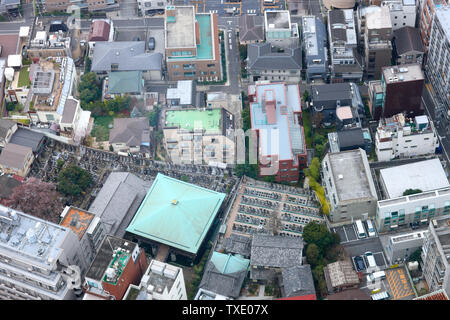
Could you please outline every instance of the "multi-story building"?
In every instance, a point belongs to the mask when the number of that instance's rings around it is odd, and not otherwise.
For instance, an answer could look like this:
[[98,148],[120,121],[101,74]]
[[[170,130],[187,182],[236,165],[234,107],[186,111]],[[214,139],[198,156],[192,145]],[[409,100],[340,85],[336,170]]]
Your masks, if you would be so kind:
[[328,11],[328,37],[330,45],[331,65],[331,76],[332,82],[354,81],[356,82],[361,81],[363,75],[362,66],[362,62],[356,48],[357,48],[357,40],[355,28],[354,14],[352,9],[347,9],[343,10],[334,10]]
[[[429,226],[428,233],[425,239],[422,249],[422,268],[425,279],[431,292],[443,289],[448,296],[450,293],[450,225],[450,215],[446,213],[446,215],[432,219]],[[448,207],[446,210],[449,211]]]
[[405,112],[407,117],[421,116],[424,112],[421,106],[422,102],[422,92],[424,84],[424,76],[420,64],[408,64],[400,67],[396,66],[382,68],[382,76],[380,81],[373,81],[369,82],[369,108],[372,115],[375,120],[382,118],[391,117],[399,113]]
[[421,3],[421,7],[419,11],[420,13],[420,25],[422,41],[426,52],[427,52],[430,40],[431,35],[432,23],[436,8],[438,8],[449,4],[449,0],[422,0]]
[[306,65],[306,78],[307,82],[316,79],[321,79],[326,80],[328,76],[328,61],[327,44],[326,46],[327,38],[325,26],[320,19],[314,16],[302,16],[301,24],[302,34],[302,44]]
[[271,43],[256,43],[248,45],[248,53],[247,70],[249,74],[249,78],[251,82],[268,80],[277,81],[283,81],[291,83],[297,83],[301,80],[302,58],[302,50],[300,46],[294,49],[290,48],[285,48],[281,53],[276,47],[272,47]]
[[144,249],[140,248],[139,245],[131,241],[107,235],[104,239],[100,246],[97,254],[86,274],[83,286],[83,290],[88,293],[106,299],[117,300],[121,300],[127,291],[130,284],[138,285],[147,268],[148,264]]
[[417,63],[421,65],[423,62],[424,50],[420,35],[420,29],[407,26],[398,29],[394,31],[394,38],[393,42],[395,57],[397,65],[404,64],[410,64]]
[[337,9],[352,9],[355,5],[356,0],[324,0],[323,3],[323,4],[328,10]]
[[82,265],[79,265],[81,274],[84,275],[96,255],[101,243],[105,237],[106,233],[100,218],[89,212],[72,206],[66,206],[61,215],[60,225],[70,229],[78,236],[84,257],[83,261],[86,262]]
[[369,79],[381,79],[381,68],[390,65],[392,54],[392,45],[391,41],[392,37],[392,27],[388,7],[381,7],[380,10],[374,11],[366,14],[366,23],[364,36],[365,54],[365,71]]
[[9,120],[1,119],[0,120],[0,147],[3,148],[8,144],[11,139],[13,135],[17,130],[18,129],[17,122]]
[[443,120],[445,125],[447,125],[450,118],[450,74],[449,70],[450,66],[450,6],[447,6],[436,7],[430,34],[430,40],[428,49],[427,60],[425,69],[427,77],[433,89],[437,102],[436,111],[437,117]]
[[393,236],[390,237],[387,245],[383,248],[387,259],[389,264],[392,265],[400,263],[403,263],[408,260],[409,256],[419,249],[423,246],[424,240],[427,235],[428,231],[418,231],[415,232]]
[[0,157],[0,168],[3,173],[10,174],[14,174],[23,178],[27,176],[34,160],[33,152],[31,148],[27,146],[18,145],[13,143],[8,143],[2,150]]
[[414,27],[416,22],[417,8],[415,0],[382,0],[381,5],[389,8],[392,26],[392,30],[396,30],[405,26]]
[[216,162],[227,164],[234,164],[236,151],[235,148],[235,136],[233,115],[223,108],[213,109],[208,110],[188,109],[168,110],[165,114],[164,139],[165,147],[171,159],[175,163],[194,163],[198,164]]
[[[75,290],[72,290],[81,283],[80,275],[76,276],[75,268],[70,266],[83,264],[83,255],[78,238],[72,230],[0,205],[0,298],[10,300],[66,300],[75,298]],[[75,287],[71,285],[75,282]]]
[[167,67],[167,72],[169,80],[187,80],[210,81],[218,81],[222,80],[221,50],[219,40],[217,14],[209,13],[196,13],[194,6],[167,6],[165,14],[165,52]]
[[64,33],[49,32],[42,30],[35,32],[35,37],[29,41],[29,46],[27,46],[26,51],[28,58],[35,59],[45,58],[52,57],[71,57],[71,37]]
[[330,214],[329,218],[332,223],[339,223],[351,220],[360,219],[366,220],[370,217],[375,216],[377,196],[366,153],[363,149],[358,149],[334,153],[327,153],[323,159],[321,172],[322,178],[322,182],[325,188],[325,194],[327,199],[330,204]]
[[378,232],[382,233],[397,229],[403,226],[407,226],[411,224],[418,225],[426,225],[432,218],[450,213],[450,187],[442,188],[406,196],[395,197],[388,199],[378,201],[377,208],[377,212],[375,222]]
[[123,298],[123,300],[187,300],[187,296],[183,272],[181,268],[153,259],[150,263],[138,286],[131,284]]
[[299,45],[299,41],[298,24],[291,22],[290,14],[288,10],[264,10],[264,17],[265,37],[267,42],[274,46],[282,48],[297,48]]
[[91,0],[78,0],[74,1],[66,0],[39,0],[38,2],[42,7],[45,12],[61,11],[65,11],[69,8],[79,8],[80,10],[95,11],[100,11],[116,9],[119,7],[120,0],[103,0],[99,1]]
[[439,144],[433,123],[426,115],[418,116],[414,118],[405,118],[404,114],[399,114],[389,118],[381,119],[375,135],[375,150],[378,161],[389,161],[393,159],[398,158],[417,156],[421,155],[434,154]]
[[307,154],[302,118],[301,100],[298,85],[281,83],[258,83],[249,87],[248,91],[250,103],[251,123],[251,127],[256,136],[257,144],[253,144],[251,147],[257,146],[257,159],[259,170],[259,175],[264,176],[275,176],[275,180],[279,182],[283,181],[291,183],[296,183],[299,178],[299,171],[306,166]]

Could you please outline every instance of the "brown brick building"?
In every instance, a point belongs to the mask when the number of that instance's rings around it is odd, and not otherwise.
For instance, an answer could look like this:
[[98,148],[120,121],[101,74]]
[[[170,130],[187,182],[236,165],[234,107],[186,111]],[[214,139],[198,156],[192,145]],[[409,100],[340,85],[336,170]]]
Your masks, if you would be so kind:
[[165,25],[165,50],[168,76],[169,80],[187,80],[210,81],[218,81],[222,80],[222,70],[220,52],[220,46],[218,32],[218,24],[217,15],[209,13],[203,14],[195,13],[194,6],[171,6],[166,8]]

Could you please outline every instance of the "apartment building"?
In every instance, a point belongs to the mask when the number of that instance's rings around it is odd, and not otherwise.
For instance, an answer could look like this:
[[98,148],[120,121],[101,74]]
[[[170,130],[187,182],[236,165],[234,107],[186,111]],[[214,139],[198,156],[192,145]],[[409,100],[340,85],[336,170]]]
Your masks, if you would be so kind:
[[424,74],[419,64],[410,64],[406,65],[387,67],[382,68],[382,76],[380,81],[369,81],[369,108],[372,115],[375,120],[382,118],[391,117],[399,113],[406,112],[406,117],[412,117],[422,115],[424,111],[421,106],[422,102],[422,94],[424,83]]
[[123,300],[187,300],[187,295],[183,273],[183,269],[176,266],[153,259],[150,263],[141,280],[139,286],[131,284],[124,296]]
[[391,62],[392,52],[392,45],[391,41],[392,37],[392,26],[389,13],[389,7],[382,7],[378,11],[370,12],[366,14],[366,23],[364,36],[365,54],[365,71],[369,79],[381,79],[381,71],[382,67],[389,66]]
[[219,40],[217,14],[209,13],[196,13],[194,6],[167,6],[165,14],[165,52],[168,78],[172,81],[179,80],[218,81],[222,80],[221,50]]
[[344,10],[334,10],[328,11],[328,37],[330,45],[331,65],[331,78],[332,82],[337,82],[352,81],[357,82],[361,81],[363,75],[362,64],[363,63],[357,51],[357,40],[353,10],[351,9],[346,9]]
[[76,294],[82,293],[71,288],[79,287],[81,281],[80,275],[76,276],[75,268],[70,267],[84,265],[82,249],[77,236],[72,230],[0,205],[0,299],[11,300],[67,300],[74,299]]
[[450,292],[450,241],[450,214],[445,215],[431,220],[428,231],[422,250],[422,268],[425,279],[431,292],[433,292],[441,289],[445,291],[446,295],[448,296]]
[[327,153],[322,162],[321,175],[326,197],[330,205],[330,213],[329,220],[333,223],[339,223],[359,219],[367,220],[367,218],[375,216],[377,201],[377,196],[366,153],[363,149],[358,149],[334,153]]
[[306,79],[308,83],[315,79],[319,79],[326,80],[328,76],[328,64],[327,41],[326,28],[320,19],[314,16],[302,16],[301,20],[302,38],[302,46],[306,64]]
[[437,100],[436,111],[437,114],[442,117],[444,124],[447,125],[450,118],[449,114],[450,106],[450,74],[449,70],[450,66],[450,6],[446,5],[435,9],[435,12],[431,29],[428,49],[427,60],[425,68],[426,74],[435,94],[434,96]]
[[85,278],[83,285],[83,290],[90,294],[104,299],[113,300],[121,300],[127,291],[130,284],[139,284],[148,265],[144,249],[140,248],[139,245],[128,240],[122,239],[107,235],[104,239],[100,246],[97,254],[87,272]]
[[165,147],[171,159],[175,163],[186,163],[207,164],[213,162],[227,164],[234,164],[236,151],[235,148],[234,116],[223,108],[201,110],[197,109],[185,109],[179,109],[169,110],[165,112],[164,141]]
[[299,171],[306,167],[307,154],[302,117],[301,100],[298,85],[282,83],[258,83],[249,87],[248,92],[250,102],[251,126],[257,140],[257,157],[260,176],[275,176],[275,181],[279,182],[283,181],[291,183],[296,183],[299,178]]
[[381,119],[375,135],[375,150],[378,161],[388,161],[397,158],[409,157],[423,155],[434,154],[439,144],[435,131],[434,124],[426,115],[418,116],[411,118],[407,118],[402,114],[397,114],[390,118]]
[[71,57],[71,37],[67,34],[63,32],[62,33],[56,32],[49,32],[42,30],[35,32],[34,38],[29,41],[29,44],[26,49],[26,53],[29,59],[36,59],[52,57]]
[[281,48],[297,48],[299,45],[299,41],[298,24],[291,22],[290,14],[288,10],[264,10],[264,22],[265,38],[267,42],[274,46]]
[[424,47],[427,53],[431,36],[432,24],[433,19],[436,8],[442,7],[449,4],[449,0],[424,0],[421,2],[421,6],[419,10],[420,14],[420,22],[421,36]]

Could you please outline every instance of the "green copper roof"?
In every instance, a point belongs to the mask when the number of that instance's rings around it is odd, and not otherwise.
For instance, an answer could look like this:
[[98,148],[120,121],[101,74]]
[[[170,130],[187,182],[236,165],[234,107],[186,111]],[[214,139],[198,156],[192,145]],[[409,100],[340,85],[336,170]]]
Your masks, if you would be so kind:
[[217,269],[223,274],[230,274],[242,271],[247,270],[249,266],[250,260],[246,259],[239,255],[224,254],[217,252],[213,252],[211,259],[211,261]]
[[179,249],[185,251],[196,254],[214,219],[226,195],[166,176],[162,174],[158,174],[151,187],[148,193],[126,231]]
[[221,109],[217,109],[205,110],[168,110],[166,113],[166,126],[170,127],[173,126],[179,127],[190,131],[194,130],[194,128],[199,128],[203,129],[207,131],[216,131],[220,130],[221,113]]
[[141,71],[115,71],[113,72],[109,72],[108,91],[109,94],[139,93],[142,91],[142,86],[143,80]]

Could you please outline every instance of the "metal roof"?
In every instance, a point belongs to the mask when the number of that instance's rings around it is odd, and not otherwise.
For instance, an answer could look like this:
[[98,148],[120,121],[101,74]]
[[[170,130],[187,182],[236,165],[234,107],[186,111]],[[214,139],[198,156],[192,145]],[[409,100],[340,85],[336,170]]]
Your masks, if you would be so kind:
[[167,245],[191,253],[196,254],[214,219],[226,195],[172,178],[159,173],[158,174],[148,193],[126,231]]
[[108,82],[108,93],[111,94],[136,93],[141,93],[143,88],[142,71],[116,71],[114,72],[109,72],[108,77],[109,77]]

